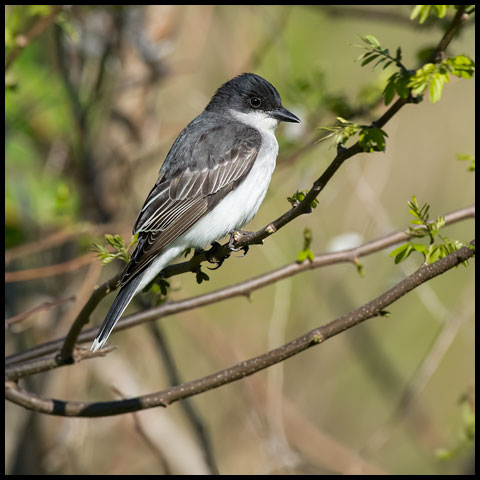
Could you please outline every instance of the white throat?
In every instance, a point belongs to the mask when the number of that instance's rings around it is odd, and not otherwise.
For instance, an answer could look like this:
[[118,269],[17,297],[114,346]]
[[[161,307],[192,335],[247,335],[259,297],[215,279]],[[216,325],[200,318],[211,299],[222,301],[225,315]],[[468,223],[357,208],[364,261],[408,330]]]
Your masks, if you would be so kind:
[[242,123],[252,127],[259,130],[261,134],[266,133],[273,134],[279,123],[278,120],[268,115],[267,113],[259,111],[254,111],[247,113],[240,112],[232,109],[229,110],[233,118]]

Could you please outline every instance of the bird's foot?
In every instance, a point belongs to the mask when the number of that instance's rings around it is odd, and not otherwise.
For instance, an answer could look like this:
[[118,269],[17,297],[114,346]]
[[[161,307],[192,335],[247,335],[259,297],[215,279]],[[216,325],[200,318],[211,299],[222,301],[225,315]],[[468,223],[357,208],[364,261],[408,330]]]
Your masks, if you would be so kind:
[[242,257],[246,255],[249,249],[249,246],[247,245],[240,247],[235,247],[235,243],[239,242],[240,241],[246,237],[250,236],[253,232],[250,232],[238,230],[234,230],[230,232],[230,238],[228,244],[228,248],[232,251],[239,251],[243,250],[244,253],[243,253]]
[[217,242],[213,242],[211,248],[205,252],[205,257],[209,263],[214,263],[217,265],[211,268],[210,267],[206,267],[211,270],[215,270],[221,267],[226,258],[230,257],[230,252],[223,256],[219,256],[219,250],[222,246]]

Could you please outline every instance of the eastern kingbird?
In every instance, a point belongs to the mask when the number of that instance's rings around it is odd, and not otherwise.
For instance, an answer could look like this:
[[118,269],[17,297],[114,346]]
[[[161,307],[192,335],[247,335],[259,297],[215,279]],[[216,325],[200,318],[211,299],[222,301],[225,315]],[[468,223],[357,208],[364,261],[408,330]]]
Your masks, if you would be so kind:
[[106,317],[90,349],[95,352],[104,345],[115,325],[133,297],[147,285],[171,262],[189,247],[201,248],[241,228],[253,218],[266,194],[276,162],[278,145],[274,132],[280,121],[301,122],[298,118],[282,106],[280,95],[273,85],[258,75],[244,73],[227,82],[219,88],[203,112],[185,127],[173,144],[160,170],[158,179],[147,197],[134,226],[133,233],[139,234],[137,247],[124,271],[120,284],[121,288]]

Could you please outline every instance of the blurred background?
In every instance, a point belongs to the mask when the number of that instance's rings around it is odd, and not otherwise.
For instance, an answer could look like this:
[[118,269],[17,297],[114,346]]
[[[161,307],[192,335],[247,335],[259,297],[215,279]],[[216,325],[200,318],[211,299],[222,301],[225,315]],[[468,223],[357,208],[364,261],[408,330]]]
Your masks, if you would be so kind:
[[[433,18],[422,25],[409,20],[411,6],[69,6],[56,13],[13,59],[6,72],[5,119],[5,232],[7,272],[20,272],[7,278],[5,303],[7,355],[65,335],[94,288],[121,270],[121,261],[103,267],[90,251],[92,242],[104,242],[103,233],[120,234],[128,241],[137,214],[174,139],[185,125],[202,111],[219,85],[241,72],[255,72],[277,86],[285,107],[303,119],[301,125],[280,125],[277,134],[281,150],[266,200],[247,230],[259,229],[289,209],[288,196],[313,184],[336,154],[331,142],[315,142],[322,134],[317,127],[333,125],[337,116],[368,124],[387,109],[379,99],[387,78],[395,71],[359,67],[359,35],[372,34],[393,53],[399,45],[408,68],[420,66],[419,53],[437,44],[454,9],[442,20]],[[473,449],[465,439],[474,388],[474,273],[472,265],[455,269],[415,290],[390,307],[391,316],[373,319],[266,371],[173,405],[128,415],[94,419],[70,419],[34,413],[6,403],[6,474],[315,474],[340,473],[435,474],[473,473]],[[391,249],[362,259],[364,277],[351,265],[338,265],[307,272],[254,292],[249,299],[239,298],[157,320],[155,330],[147,324],[111,335],[111,342],[119,348],[108,355],[25,379],[24,388],[52,398],[93,402],[140,395],[167,388],[171,382],[164,355],[168,351],[183,381],[195,379],[270,350],[369,301],[418,268],[423,259],[414,256],[397,266],[389,256]],[[386,152],[354,156],[341,168],[322,193],[314,213],[296,219],[243,258],[231,257],[218,271],[206,271],[211,280],[198,285],[193,274],[172,277],[168,298],[174,300],[203,294],[252,277],[294,261],[302,248],[304,227],[312,229],[312,250],[319,254],[339,247],[346,234],[360,244],[409,225],[408,201],[415,194],[420,204],[429,203],[432,218],[474,203],[474,176],[456,154],[475,154],[474,82],[455,78],[446,86],[440,102],[405,106],[385,128],[388,135]],[[51,16],[52,6],[6,6],[6,59],[11,58],[14,39]],[[475,57],[473,21],[468,22],[447,52]],[[472,219],[444,229],[447,236],[466,242],[474,238]],[[99,326],[113,298],[111,294],[98,307],[90,321]],[[132,303],[126,313],[148,308],[153,300],[147,294]],[[16,318],[39,306],[31,315]]]

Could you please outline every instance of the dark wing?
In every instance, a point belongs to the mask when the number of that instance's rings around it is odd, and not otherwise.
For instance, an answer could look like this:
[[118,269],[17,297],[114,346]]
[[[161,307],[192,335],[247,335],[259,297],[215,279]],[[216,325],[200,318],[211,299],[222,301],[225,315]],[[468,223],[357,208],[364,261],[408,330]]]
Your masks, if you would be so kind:
[[223,126],[213,126],[197,133],[189,142],[182,142],[182,136],[190,134],[187,127],[174,144],[161,169],[158,180],[149,194],[137,219],[133,232],[139,234],[139,242],[123,274],[121,286],[127,284],[130,280],[147,267],[162,250],[184,233],[203,216],[212,209],[245,178],[255,161],[261,144],[261,137],[258,131],[245,125],[236,123],[234,129],[230,123]]

